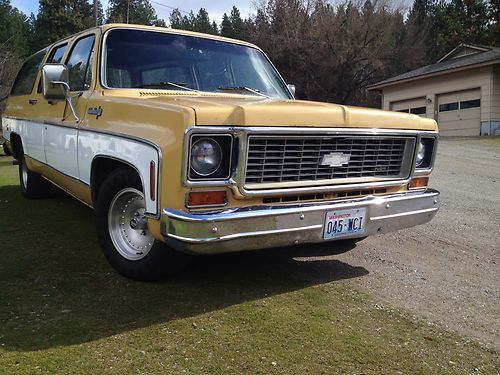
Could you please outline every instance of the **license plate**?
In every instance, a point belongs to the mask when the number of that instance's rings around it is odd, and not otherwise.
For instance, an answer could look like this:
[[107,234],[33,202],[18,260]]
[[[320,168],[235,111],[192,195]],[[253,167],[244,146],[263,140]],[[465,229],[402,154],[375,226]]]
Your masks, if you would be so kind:
[[366,209],[364,208],[360,208],[358,209],[353,209],[333,211],[327,212],[325,220],[324,230],[323,239],[329,239],[350,236],[356,236],[364,234],[365,217]]

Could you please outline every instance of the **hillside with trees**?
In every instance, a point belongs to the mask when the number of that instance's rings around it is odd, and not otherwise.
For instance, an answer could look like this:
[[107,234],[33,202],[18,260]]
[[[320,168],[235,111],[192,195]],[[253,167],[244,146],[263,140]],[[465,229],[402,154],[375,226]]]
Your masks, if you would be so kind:
[[296,84],[298,98],[357,105],[378,106],[380,99],[374,94],[365,91],[367,85],[386,78],[433,62],[460,43],[500,46],[500,0],[415,0],[410,9],[402,9],[387,1],[344,1],[336,2],[324,0],[264,0],[258,3],[252,16],[243,19],[236,5],[224,14],[220,24],[212,20],[206,9],[202,8],[196,13],[173,9],[168,20],[159,19],[150,0],[110,0],[106,11],[98,1],[96,20],[92,2],[85,0],[40,0],[37,14],[25,15],[11,5],[10,0],[0,0],[0,99],[6,96],[22,60],[31,54],[64,37],[98,24],[117,22],[162,26],[195,31],[245,40],[259,45],[269,56],[287,81]]

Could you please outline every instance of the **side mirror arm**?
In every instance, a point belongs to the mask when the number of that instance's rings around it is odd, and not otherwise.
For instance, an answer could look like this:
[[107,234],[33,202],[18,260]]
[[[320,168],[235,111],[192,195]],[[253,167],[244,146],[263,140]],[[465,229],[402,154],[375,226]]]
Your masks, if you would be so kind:
[[71,98],[68,93],[70,92],[70,87],[68,83],[63,81],[51,81],[50,84],[55,85],[62,85],[64,89],[65,97],[73,116],[76,120],[78,122],[80,122],[80,119],[76,113],[75,109],[72,102]]

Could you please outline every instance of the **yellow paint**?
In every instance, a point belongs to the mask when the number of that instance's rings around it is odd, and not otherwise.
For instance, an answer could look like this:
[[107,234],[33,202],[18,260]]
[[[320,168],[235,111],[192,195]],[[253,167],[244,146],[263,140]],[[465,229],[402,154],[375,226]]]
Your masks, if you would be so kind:
[[[100,47],[95,49],[91,88],[73,102],[82,121],[78,126],[82,129],[92,129],[146,139],[158,145],[162,151],[160,208],[165,207],[185,211],[185,197],[189,189],[183,186],[181,179],[184,135],[186,130],[195,126],[252,126],[281,127],[285,126],[346,128],[391,129],[411,129],[437,131],[436,121],[407,114],[317,102],[269,99],[250,95],[241,95],[222,93],[198,93],[170,90],[124,89],[106,89],[100,85],[98,68]],[[65,126],[77,126],[64,101],[51,106],[36,90],[41,76],[39,72],[32,95],[10,97],[4,115],[41,121],[46,120]],[[102,37],[106,31],[115,28],[134,28],[187,35],[237,43],[258,48],[248,43],[215,36],[183,31],[143,26],[111,24],[88,30],[68,38],[70,44],[67,51],[71,51],[71,43],[83,36],[93,33],[96,37],[96,46],[100,46]],[[75,185],[73,181],[49,168],[36,166],[53,181],[69,190],[84,202],[91,204],[89,187],[82,184]],[[229,187],[228,206],[241,206],[262,203],[262,198],[236,199]],[[103,109],[102,117],[87,115],[87,107],[99,107]],[[158,221],[149,219],[150,226],[156,238],[160,238]],[[28,105],[29,98],[39,99],[36,105]]]

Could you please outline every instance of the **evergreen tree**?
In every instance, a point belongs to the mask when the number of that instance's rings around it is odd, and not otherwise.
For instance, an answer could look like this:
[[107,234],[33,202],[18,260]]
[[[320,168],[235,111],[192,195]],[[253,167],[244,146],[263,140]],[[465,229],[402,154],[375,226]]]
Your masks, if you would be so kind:
[[26,56],[29,52],[28,46],[26,42],[29,32],[29,22],[26,16],[15,8],[11,7],[10,0],[0,0],[0,51],[10,51],[19,56]]
[[492,22],[488,10],[488,6],[484,0],[453,0],[448,3],[443,0],[435,6],[432,15],[432,33],[435,37],[433,57],[437,58],[443,55],[461,43],[482,44],[488,44],[492,43],[490,29]]
[[249,30],[247,30],[245,22],[241,17],[240,11],[234,6],[233,6],[229,17],[226,13],[224,13],[221,25],[221,35],[232,38],[237,39],[241,39],[248,38],[247,34]]
[[34,36],[32,44],[33,49],[40,49],[58,40],[75,33],[86,29],[95,26],[93,7],[87,0],[40,0],[39,5],[39,11],[34,22]]
[[164,26],[165,24],[163,20],[159,20],[153,7],[148,0],[110,0],[107,12],[107,23],[123,23],[147,25]]
[[214,22],[211,23],[209,17],[208,13],[205,8],[201,8],[196,16],[192,11],[187,15],[182,16],[179,10],[175,9],[171,12],[170,17],[170,27],[177,29],[192,31],[211,34],[218,34],[218,28],[216,23]]
[[203,33],[213,34],[217,34],[217,30],[216,28],[214,29],[213,25],[210,21],[208,14],[208,13],[205,8],[200,8],[200,9],[194,20],[193,29],[193,31],[195,31]]
[[225,13],[224,13],[220,28],[220,32],[222,36],[229,37],[233,34],[232,25],[230,20],[227,14]]
[[182,29],[183,19],[183,18],[180,11],[178,9],[174,9],[171,13],[169,18],[170,26],[171,28],[178,29]]
[[241,17],[240,11],[235,7],[237,6],[233,6],[231,11],[230,18],[231,23],[232,27],[232,37],[236,39],[242,39],[244,36],[245,31],[244,22],[242,18]]

